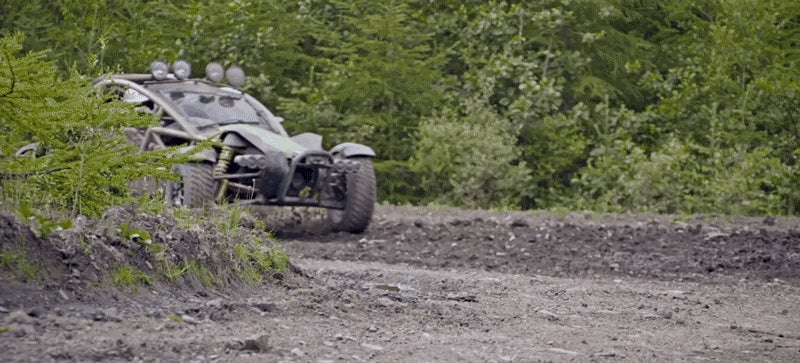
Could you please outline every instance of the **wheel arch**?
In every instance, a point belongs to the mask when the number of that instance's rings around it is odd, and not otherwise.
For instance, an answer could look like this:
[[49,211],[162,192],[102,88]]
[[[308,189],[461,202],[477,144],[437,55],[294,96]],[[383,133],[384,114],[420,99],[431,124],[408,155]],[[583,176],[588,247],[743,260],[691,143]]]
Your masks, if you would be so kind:
[[366,157],[373,158],[377,156],[374,150],[368,146],[362,144],[354,143],[343,143],[338,145],[337,145],[330,150],[330,152],[334,157],[339,156],[343,158],[358,157]]

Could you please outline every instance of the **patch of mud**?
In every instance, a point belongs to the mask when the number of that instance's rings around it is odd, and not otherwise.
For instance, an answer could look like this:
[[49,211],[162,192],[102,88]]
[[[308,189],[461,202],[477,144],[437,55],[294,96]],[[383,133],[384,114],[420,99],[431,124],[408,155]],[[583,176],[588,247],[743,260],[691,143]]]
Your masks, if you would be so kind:
[[671,216],[623,215],[600,216],[575,214],[560,216],[538,213],[469,211],[459,210],[430,211],[422,208],[400,207],[379,207],[376,217],[367,232],[361,236],[342,233],[296,236],[283,242],[288,254],[299,257],[355,261],[377,261],[393,264],[401,263],[436,269],[468,268],[509,273],[588,277],[597,276],[632,276],[668,279],[694,279],[722,275],[765,280],[778,279],[800,279],[800,232],[798,220],[790,218],[721,218],[696,217],[684,221]]
[[172,295],[162,290],[122,297],[119,301],[100,304],[64,303],[45,309],[37,305],[9,308],[0,313],[0,326],[9,329],[0,335],[0,349],[7,360],[27,362],[66,361],[307,362],[340,361],[418,362],[425,361],[492,362],[574,361],[686,361],[690,360],[795,362],[800,353],[800,307],[795,303],[800,291],[795,285],[733,281],[727,285],[633,279],[575,279],[467,270],[444,271],[375,262],[296,259],[304,275],[289,275],[281,285],[269,284],[256,289],[212,291],[204,296],[194,294]]
[[312,236],[320,237],[333,233],[332,229],[326,218],[326,213],[324,209],[304,207],[283,207],[261,206],[253,206],[248,208],[251,215],[255,218],[263,221],[267,231],[280,240],[282,240]]

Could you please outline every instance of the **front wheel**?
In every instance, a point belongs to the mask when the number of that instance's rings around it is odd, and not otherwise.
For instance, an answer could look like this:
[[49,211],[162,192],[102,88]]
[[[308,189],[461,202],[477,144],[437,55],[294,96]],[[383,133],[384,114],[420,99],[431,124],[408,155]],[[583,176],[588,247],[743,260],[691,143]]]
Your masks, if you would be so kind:
[[367,229],[373,214],[376,201],[376,180],[371,159],[366,157],[356,157],[348,159],[360,163],[360,168],[357,172],[346,175],[345,209],[328,209],[328,220],[334,230],[355,233],[360,233]]
[[178,164],[175,168],[181,176],[181,182],[177,183],[167,182],[165,193],[169,206],[179,206],[193,208],[201,207],[207,204],[213,204],[214,201],[217,184],[213,177],[213,165],[209,163],[197,163]]

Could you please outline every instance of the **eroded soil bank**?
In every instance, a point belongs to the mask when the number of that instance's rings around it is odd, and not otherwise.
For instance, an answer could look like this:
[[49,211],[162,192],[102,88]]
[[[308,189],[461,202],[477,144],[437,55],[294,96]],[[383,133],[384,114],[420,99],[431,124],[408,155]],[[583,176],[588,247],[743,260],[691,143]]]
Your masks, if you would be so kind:
[[[192,282],[150,285],[132,292],[105,284],[69,290],[66,280],[51,279],[49,283],[23,284],[7,279],[0,282],[0,351],[4,361],[412,361],[530,362],[535,361],[797,361],[800,357],[800,236],[796,219],[751,218],[678,220],[664,216],[627,216],[559,215],[380,207],[371,228],[363,235],[327,233],[318,213],[290,213],[269,221],[296,268],[278,279],[256,286],[231,283],[228,287],[209,289]],[[54,254],[51,275],[75,273],[59,266],[64,255]],[[5,232],[17,225],[3,225]]]

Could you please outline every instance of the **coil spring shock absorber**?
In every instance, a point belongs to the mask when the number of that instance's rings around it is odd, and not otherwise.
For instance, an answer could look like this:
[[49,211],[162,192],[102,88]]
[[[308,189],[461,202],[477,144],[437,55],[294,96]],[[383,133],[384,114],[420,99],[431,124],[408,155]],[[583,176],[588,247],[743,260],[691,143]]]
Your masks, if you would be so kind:
[[[227,173],[229,166],[233,156],[233,151],[231,147],[227,145],[223,145],[220,152],[218,160],[214,168],[214,176],[215,178]],[[224,201],[228,183],[228,179],[222,179],[215,199],[218,204]]]

